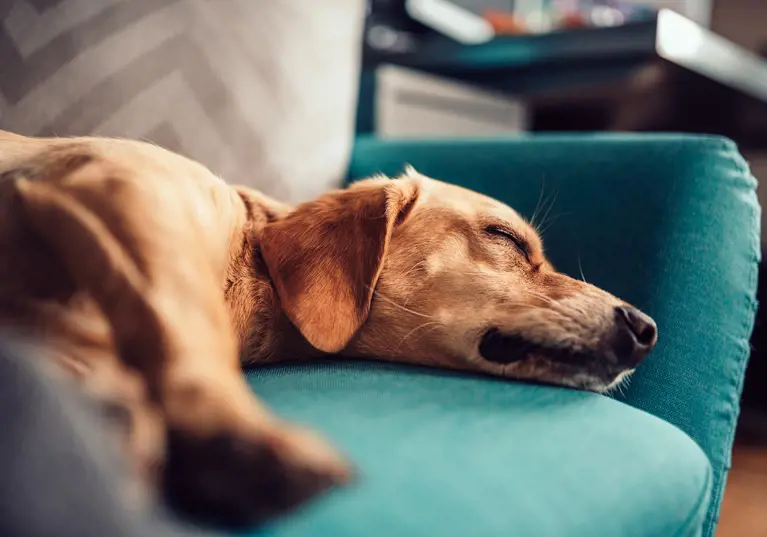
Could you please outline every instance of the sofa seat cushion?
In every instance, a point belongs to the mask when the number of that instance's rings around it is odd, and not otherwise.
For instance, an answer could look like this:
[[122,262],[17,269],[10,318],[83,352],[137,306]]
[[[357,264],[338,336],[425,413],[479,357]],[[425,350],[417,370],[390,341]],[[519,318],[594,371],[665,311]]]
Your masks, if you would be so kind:
[[699,535],[708,504],[711,476],[709,460],[692,440],[673,425],[603,395],[432,370],[367,362],[323,362],[253,369],[247,373],[252,388],[282,417],[320,430],[354,461],[360,475],[356,484],[330,494],[250,535],[289,537],[517,536],[592,537],[596,535],[630,537]]

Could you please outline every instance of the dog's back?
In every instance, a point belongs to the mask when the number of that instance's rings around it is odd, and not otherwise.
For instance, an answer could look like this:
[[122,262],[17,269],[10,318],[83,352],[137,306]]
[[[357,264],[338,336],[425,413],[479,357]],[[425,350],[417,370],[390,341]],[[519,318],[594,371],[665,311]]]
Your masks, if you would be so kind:
[[[32,139],[0,131],[0,259],[0,324],[6,330],[14,330],[44,339],[47,347],[76,371],[114,354],[110,326],[89,292],[75,281],[59,255],[30,223],[19,189],[25,184],[43,185],[52,192],[64,191],[83,200],[89,211],[108,223],[115,206],[149,217],[144,224],[128,230],[113,229],[122,246],[134,244],[138,240],[164,231],[181,241],[193,234],[193,230],[180,228],[193,222],[200,226],[193,246],[206,253],[205,261],[219,265],[214,269],[223,276],[230,246],[228,240],[242,225],[233,209],[233,191],[201,166],[155,146],[126,140],[108,140],[93,138]],[[165,255],[172,256],[172,252],[154,252],[137,245],[133,254],[139,256]],[[92,253],[83,243],[84,264]],[[110,242],[109,234],[105,233],[95,241]],[[156,260],[147,260],[148,266]]]
[[89,353],[110,356],[112,349],[109,328],[94,302],[83,293],[78,293],[75,284],[53,251],[29,225],[24,215],[17,189],[18,180],[45,180],[40,171],[47,169],[51,156],[45,152],[49,147],[23,137],[0,132],[0,260],[0,326],[15,336],[32,337],[46,344],[39,350],[56,359],[49,362],[65,365],[68,372],[85,373],[85,362],[90,362]]
[[[99,138],[31,139],[0,132],[0,286],[0,328],[37,336],[46,351],[83,378],[86,391],[104,396],[129,413],[128,453],[134,467],[150,481],[160,467],[170,503],[206,516],[251,521],[287,509],[335,483],[349,480],[349,468],[328,444],[305,431],[280,424],[258,402],[241,376],[237,327],[249,327],[251,287],[247,285],[232,310],[241,312],[239,324],[229,307],[225,291],[233,265],[249,280],[251,251],[244,252],[246,228],[251,231],[287,209],[260,196],[233,189],[201,165],[147,143]],[[169,442],[167,462],[162,442],[167,438]]]

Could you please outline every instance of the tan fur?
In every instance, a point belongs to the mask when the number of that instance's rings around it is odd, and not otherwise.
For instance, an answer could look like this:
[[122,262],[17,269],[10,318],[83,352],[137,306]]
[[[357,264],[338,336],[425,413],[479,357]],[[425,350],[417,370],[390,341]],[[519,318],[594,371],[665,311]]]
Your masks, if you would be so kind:
[[[424,177],[410,168],[400,179],[373,178],[292,209],[247,188],[232,188],[198,164],[147,143],[95,138],[33,139],[0,132],[0,307],[0,325],[43,343],[41,350],[98,398],[128,407],[134,428],[126,447],[138,470],[148,475],[160,470],[172,500],[194,513],[233,522],[258,520],[293,506],[328,486],[348,480],[351,472],[341,458],[319,438],[279,422],[251,394],[240,372],[240,364],[309,358],[334,353],[475,371],[603,390],[609,382],[586,369],[552,362],[547,355],[533,353],[523,361],[504,365],[484,360],[477,349],[482,336],[493,327],[537,343],[593,351],[613,323],[613,308],[623,303],[604,291],[556,272],[545,258],[538,233],[508,206],[476,193]],[[488,225],[503,225],[530,244],[529,260],[504,239],[487,234]],[[168,434],[167,461],[162,439]],[[264,491],[283,490],[276,498]]]
[[[252,252],[244,252],[247,232],[258,233],[258,226],[285,211],[283,207],[253,193],[246,202],[239,192],[198,164],[148,144],[120,140],[90,139],[31,139],[3,133],[0,139],[0,318],[4,328],[44,344],[43,350],[81,379],[87,391],[129,406],[134,424],[130,456],[147,458],[136,465],[144,469],[165,468],[165,485],[173,501],[201,515],[248,522],[288,508],[332,484],[347,480],[350,472],[339,456],[318,438],[280,423],[254,398],[240,373],[239,342],[250,342],[249,335],[235,333],[234,325],[247,333],[247,321],[237,316],[254,310],[234,291],[244,284]],[[275,498],[259,498],[252,490],[275,488],[277,480],[289,483],[287,492]],[[143,390],[120,396],[133,372],[141,378]],[[146,445],[161,446],[167,430],[169,444],[168,462],[163,464],[164,451],[145,453]],[[256,281],[254,298],[267,301],[272,290],[259,290]],[[230,313],[225,297],[228,292],[235,311]],[[149,435],[148,429],[154,429],[153,441],[139,439]],[[273,327],[266,322],[263,334]]]

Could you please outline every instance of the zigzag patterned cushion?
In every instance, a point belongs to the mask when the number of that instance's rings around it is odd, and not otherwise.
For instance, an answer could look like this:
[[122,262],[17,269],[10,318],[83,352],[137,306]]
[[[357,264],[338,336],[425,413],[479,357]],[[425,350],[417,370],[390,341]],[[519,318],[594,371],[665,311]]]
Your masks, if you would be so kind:
[[200,161],[231,182],[249,185],[289,203],[304,200],[340,183],[351,145],[364,0],[323,0],[323,10],[311,9],[312,0],[282,0],[278,2],[256,2],[245,0],[203,0],[192,2],[171,0],[6,0],[0,3],[0,128],[30,135],[77,135],[94,134],[146,139]]

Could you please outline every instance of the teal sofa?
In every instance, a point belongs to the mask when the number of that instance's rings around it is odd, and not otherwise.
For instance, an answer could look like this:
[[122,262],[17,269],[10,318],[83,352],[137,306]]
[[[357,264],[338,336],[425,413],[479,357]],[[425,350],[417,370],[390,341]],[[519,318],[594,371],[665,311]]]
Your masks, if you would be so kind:
[[246,374],[253,389],[283,417],[315,427],[335,442],[359,468],[360,480],[248,535],[279,537],[593,537],[597,536],[652,537],[713,536],[726,478],[755,309],[760,217],[753,176],[732,142],[716,137],[661,135],[576,135],[457,141],[357,141],[349,171],[351,180],[380,172],[396,175],[408,162],[423,173],[490,194],[530,216],[541,195],[556,197],[543,238],[551,259],[559,269],[586,279],[637,305],[656,319],[661,337],[657,348],[639,368],[628,387],[613,397],[463,374],[370,362],[338,361],[253,369]]

